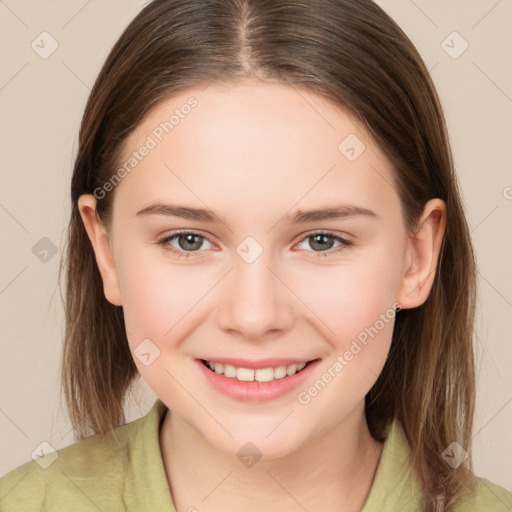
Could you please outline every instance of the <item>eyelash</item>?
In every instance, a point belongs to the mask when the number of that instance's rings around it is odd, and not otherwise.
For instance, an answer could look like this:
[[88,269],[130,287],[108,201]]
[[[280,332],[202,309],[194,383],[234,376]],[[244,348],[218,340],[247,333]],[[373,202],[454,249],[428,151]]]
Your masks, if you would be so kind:
[[[178,250],[169,244],[170,241],[181,235],[189,235],[187,234],[195,235],[212,243],[209,238],[197,232],[191,231],[178,231],[158,241],[157,244],[162,247],[164,251],[173,253],[180,258],[184,255],[185,258],[189,258],[194,253],[203,251],[188,251]],[[328,257],[346,248],[353,246],[353,242],[340,237],[329,231],[316,231],[306,235],[298,242],[299,244],[308,239],[317,235],[327,235],[331,237],[336,241],[338,241],[342,244],[337,248],[324,251],[308,251],[317,253],[314,257]]]

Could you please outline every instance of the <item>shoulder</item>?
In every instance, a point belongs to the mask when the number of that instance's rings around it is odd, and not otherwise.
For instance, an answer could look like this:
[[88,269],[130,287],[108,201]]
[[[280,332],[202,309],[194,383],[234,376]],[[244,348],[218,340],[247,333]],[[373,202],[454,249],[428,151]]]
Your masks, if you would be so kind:
[[[364,509],[365,512],[376,512],[404,510],[424,510],[426,507],[420,483],[414,471],[411,451],[406,439],[399,421],[393,421],[387,428],[386,439],[381,457],[370,493]],[[512,512],[512,493],[487,479],[472,474],[463,486],[459,498],[452,505],[449,512]]]
[[474,477],[469,485],[467,485],[466,490],[462,498],[455,508],[455,512],[508,512],[512,511],[512,493],[501,486],[496,484],[485,478],[481,477]]
[[103,436],[95,435],[53,452],[49,453],[23,464],[0,478],[0,511],[22,511],[27,512],[47,510],[66,510],[73,504],[73,510],[85,511],[102,509],[107,510],[114,504],[108,496],[122,495],[122,487],[126,486],[125,477],[130,478],[132,449],[132,445],[142,425],[144,418],[139,419],[122,426]]

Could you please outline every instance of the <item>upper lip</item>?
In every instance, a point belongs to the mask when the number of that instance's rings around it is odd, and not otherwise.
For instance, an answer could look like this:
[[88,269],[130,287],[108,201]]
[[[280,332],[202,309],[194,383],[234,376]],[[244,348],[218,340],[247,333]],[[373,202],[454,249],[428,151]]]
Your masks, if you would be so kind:
[[268,358],[256,360],[250,360],[238,358],[232,358],[215,357],[211,358],[204,358],[205,361],[211,361],[216,363],[220,363],[224,365],[228,364],[239,368],[260,369],[272,367],[287,366],[294,364],[306,363],[315,360],[313,359],[286,358]]

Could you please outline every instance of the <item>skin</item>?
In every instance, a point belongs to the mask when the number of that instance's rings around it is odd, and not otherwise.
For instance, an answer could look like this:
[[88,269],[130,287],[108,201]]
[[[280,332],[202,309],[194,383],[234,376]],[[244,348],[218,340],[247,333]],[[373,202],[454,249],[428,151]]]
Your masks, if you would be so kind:
[[[125,156],[140,147],[152,131],[193,95],[199,104],[116,186],[112,222],[104,227],[94,214],[96,197],[86,194],[79,199],[80,213],[95,252],[107,300],[123,307],[131,351],[148,337],[161,353],[148,367],[133,355],[142,378],[171,411],[165,418],[159,435],[162,457],[175,504],[180,512],[190,510],[296,511],[300,510],[359,511],[368,497],[383,447],[370,436],[364,412],[364,397],[381,372],[389,351],[394,320],[389,321],[320,393],[304,405],[297,400],[297,392],[307,390],[347,349],[360,332],[371,326],[397,301],[403,309],[417,307],[426,300],[432,285],[446,223],[446,205],[438,198],[427,203],[415,234],[406,231],[390,163],[362,127],[347,112],[315,94],[276,83],[246,80],[235,84],[192,89],[161,102],[128,138]],[[220,394],[203,379],[193,359],[217,356],[250,358],[281,357],[322,360],[305,385],[281,398],[264,403],[245,403]],[[283,215],[342,202],[373,210],[378,218],[363,215],[298,224],[285,224]],[[214,210],[224,221],[221,225],[162,215],[135,215],[155,200]],[[183,228],[207,236],[189,241],[177,237],[166,243],[192,256],[187,259],[166,251],[157,242]],[[355,134],[367,147],[355,161],[348,160],[337,147],[350,134]],[[264,252],[249,264],[235,250],[247,236],[253,236]],[[250,440],[264,455],[253,467],[245,467],[236,454]],[[340,242],[328,238],[322,250],[308,234],[327,230],[354,243],[336,252]]]

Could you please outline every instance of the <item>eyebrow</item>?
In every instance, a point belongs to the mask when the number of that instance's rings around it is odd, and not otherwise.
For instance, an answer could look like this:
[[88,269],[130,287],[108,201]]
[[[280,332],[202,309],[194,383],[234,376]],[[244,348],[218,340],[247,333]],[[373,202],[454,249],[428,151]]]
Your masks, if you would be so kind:
[[[310,210],[298,210],[291,214],[287,214],[283,216],[284,222],[288,224],[299,223],[306,223],[314,221],[352,217],[360,215],[371,217],[376,219],[381,217],[377,213],[366,208],[345,204],[336,204],[321,208]],[[177,204],[166,204],[157,202],[150,205],[137,212],[136,216],[158,215],[173,216],[186,219],[211,223],[214,224],[224,224],[224,221],[214,211],[207,209],[199,209]]]

